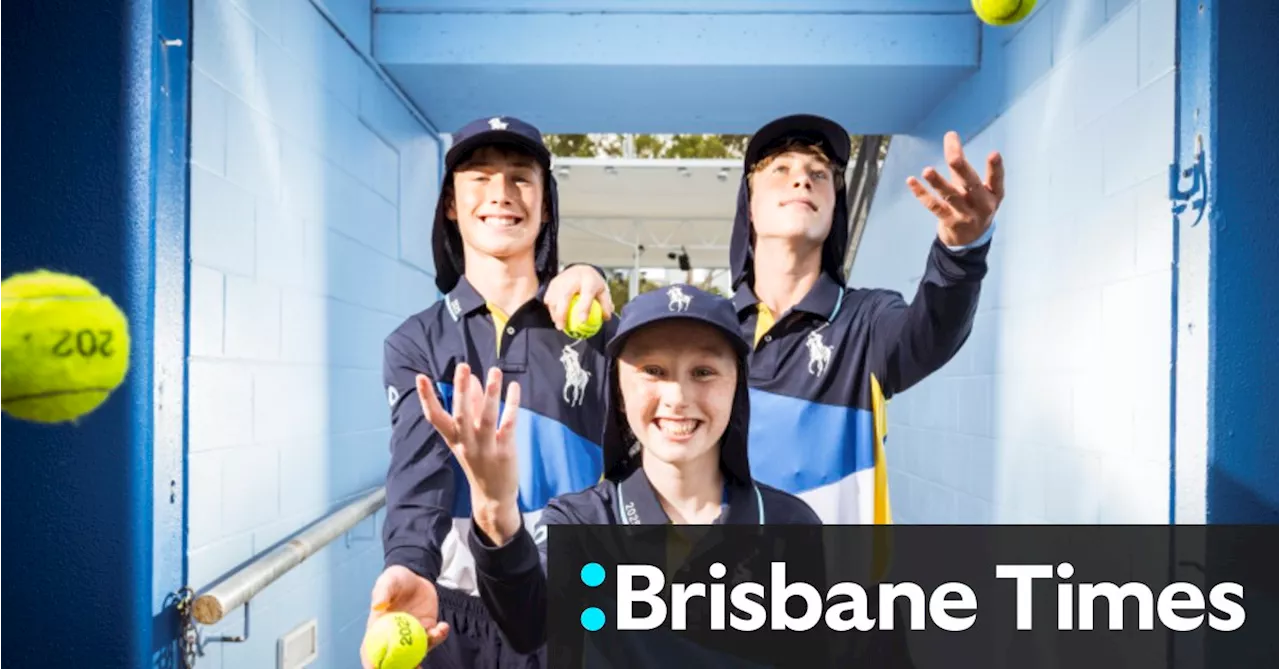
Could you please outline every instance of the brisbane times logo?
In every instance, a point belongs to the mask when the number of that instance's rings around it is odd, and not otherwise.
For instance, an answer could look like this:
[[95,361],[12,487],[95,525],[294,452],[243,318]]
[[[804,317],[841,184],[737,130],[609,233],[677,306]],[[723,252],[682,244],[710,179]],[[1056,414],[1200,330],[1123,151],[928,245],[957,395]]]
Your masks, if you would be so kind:
[[[709,666],[908,666],[919,653],[944,659],[965,656],[967,666],[1037,665],[1044,658],[1093,669],[1113,666],[1166,668],[1170,645],[1227,640],[1213,666],[1275,666],[1276,541],[1274,529],[1167,526],[1049,527],[899,527],[889,531],[858,527],[632,528],[552,527],[547,541],[549,666],[682,666],[705,660]],[[1210,551],[1230,546],[1231,561],[1223,561]]]
[[[901,624],[915,631],[931,627],[951,633],[969,630],[977,620],[977,596],[972,588],[960,582],[945,583],[929,592],[916,583],[881,583],[870,592],[859,583],[839,582],[822,589],[812,584],[788,579],[786,562],[771,562],[769,584],[753,581],[723,582],[729,569],[717,561],[709,566],[706,582],[667,582],[666,573],[657,566],[642,564],[616,565],[613,605],[616,618],[612,628],[621,631],[668,629],[682,632],[690,628],[690,609],[697,611],[705,630],[751,632],[762,630],[806,632],[821,625],[834,632],[892,630]],[[1095,630],[1095,612],[1100,601],[1108,615],[1100,627],[1112,630],[1125,629],[1126,604],[1136,604],[1137,614],[1127,624],[1142,630],[1153,630],[1158,623],[1173,631],[1193,631],[1206,624],[1215,631],[1237,631],[1246,621],[1243,584],[1232,582],[1217,583],[1207,594],[1191,583],[1173,583],[1158,591],[1143,583],[1062,583],[1076,572],[1070,562],[1054,565],[996,565],[995,579],[1013,581],[1015,594],[1014,610],[1017,630],[1033,629],[1034,582],[1057,577],[1056,630]],[[581,628],[593,632],[604,628],[610,617],[600,606],[589,606],[580,615]],[[592,561],[580,569],[580,581],[589,588],[598,588],[606,582],[605,566]],[[906,600],[907,620],[898,621],[898,600]],[[802,604],[796,614],[795,599]]]

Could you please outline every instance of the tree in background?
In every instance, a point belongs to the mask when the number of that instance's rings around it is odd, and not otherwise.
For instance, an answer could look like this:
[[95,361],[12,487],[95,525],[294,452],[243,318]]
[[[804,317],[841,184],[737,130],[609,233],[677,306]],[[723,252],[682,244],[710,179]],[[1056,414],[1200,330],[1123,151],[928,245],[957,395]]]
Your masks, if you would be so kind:
[[[553,134],[544,136],[544,140],[554,156],[565,157],[625,157],[628,139],[630,140],[634,158],[694,159],[710,159],[743,158],[749,139],[749,135],[717,134],[637,134],[633,135],[613,134]],[[863,137],[851,135],[852,149],[856,154]],[[882,148],[881,161],[887,149],[887,142]]]
[[664,141],[659,136],[644,134],[635,136],[634,141],[634,146],[636,157],[643,158],[663,158]]
[[[620,312],[622,308],[629,300],[629,280],[622,272],[613,272],[608,281],[611,298],[614,306],[615,314]],[[642,275],[639,282],[639,292],[644,293],[662,286],[652,281]]]
[[554,156],[569,157],[595,157],[597,149],[595,141],[587,134],[563,134],[561,135],[545,135],[544,140],[548,148]]
[[642,134],[633,135],[609,134],[565,134],[544,136],[544,140],[554,156],[565,157],[623,157],[626,153],[627,139],[631,140],[634,157],[641,158],[742,158],[749,138],[745,135],[692,134],[680,135]]
[[667,158],[741,158],[744,154],[749,137],[745,135],[674,135],[664,148],[662,157]]
[[709,293],[723,297],[731,297],[725,294],[719,287],[711,285],[709,280],[696,285],[701,289]]

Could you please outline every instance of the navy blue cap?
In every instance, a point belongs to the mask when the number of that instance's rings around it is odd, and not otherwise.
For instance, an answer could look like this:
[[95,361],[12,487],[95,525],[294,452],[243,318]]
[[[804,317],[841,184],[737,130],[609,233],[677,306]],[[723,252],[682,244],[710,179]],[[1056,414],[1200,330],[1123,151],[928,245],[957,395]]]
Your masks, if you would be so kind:
[[827,157],[842,171],[849,162],[852,148],[850,136],[844,128],[832,120],[814,115],[798,114],[780,118],[770,122],[758,130],[750,139],[744,158],[744,167],[748,171],[775,146],[782,142],[792,139],[806,140],[820,146]]
[[720,444],[720,460],[723,471],[740,484],[748,484],[752,481],[748,456],[748,444],[750,407],[747,365],[750,347],[743,335],[732,301],[686,284],[673,284],[663,289],[657,289],[641,294],[626,304],[621,313],[618,329],[607,344],[609,389],[606,393],[604,431],[602,441],[605,477],[615,482],[622,481],[640,466],[641,448],[627,422],[618,385],[617,360],[626,340],[637,331],[657,323],[681,319],[710,325],[722,333],[733,348],[738,359],[737,383],[731,416]]
[[453,144],[445,156],[445,172],[452,172],[462,159],[480,147],[497,144],[514,144],[526,150],[537,158],[544,168],[549,169],[551,160],[551,153],[544,143],[542,134],[535,126],[515,117],[505,116],[498,116],[485,119],[477,119],[467,124],[453,135]]
[[[740,185],[736,211],[730,246],[730,260],[732,272],[732,286],[736,292],[744,283],[754,284],[752,223],[750,217],[750,196],[749,181],[752,167],[778,145],[791,139],[799,139],[817,144],[833,164],[834,172],[843,174],[849,162],[852,148],[850,136],[844,128],[832,120],[814,115],[800,114],[780,118],[766,124],[751,137],[744,158],[744,169]],[[846,282],[843,265],[849,242],[847,192],[842,188],[837,188],[832,225],[822,247],[821,268],[838,284],[843,286]]]
[[625,305],[621,314],[618,329],[606,346],[606,354],[615,359],[620,353],[628,336],[640,329],[663,321],[679,319],[701,322],[717,328],[726,336],[738,357],[745,358],[750,354],[750,348],[741,333],[741,329],[733,303],[727,298],[712,294],[687,284],[672,284],[664,289],[655,289],[637,296]]
[[[520,119],[508,116],[497,116],[469,122],[453,135],[454,143],[446,153],[443,180],[448,183],[459,163],[484,146],[511,145],[532,155],[543,168],[545,187],[544,195],[548,216],[537,238],[535,248],[535,267],[540,283],[548,283],[558,270],[558,190],[556,181],[550,168],[552,156],[545,144],[541,133],[535,126]],[[454,289],[465,271],[461,237],[456,222],[449,220],[446,215],[449,202],[442,196],[438,201],[434,219],[432,245],[436,271],[436,284],[441,293],[447,294]]]

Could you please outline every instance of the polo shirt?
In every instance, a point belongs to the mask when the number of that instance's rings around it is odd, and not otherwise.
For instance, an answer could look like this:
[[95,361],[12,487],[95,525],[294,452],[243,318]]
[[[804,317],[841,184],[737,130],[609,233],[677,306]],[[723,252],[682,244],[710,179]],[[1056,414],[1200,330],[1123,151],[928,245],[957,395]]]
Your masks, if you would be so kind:
[[503,371],[503,393],[510,382],[519,382],[521,389],[516,445],[520,471],[519,507],[531,527],[550,498],[588,488],[602,479],[603,456],[599,443],[603,430],[606,359],[603,346],[617,325],[611,319],[594,338],[579,341],[557,330],[543,300],[544,289],[509,316],[491,306],[464,277],[443,299],[408,319],[385,339],[383,378],[392,415],[391,456],[387,479],[387,513],[383,531],[387,566],[398,563],[439,584],[476,595],[474,561],[466,544],[471,515],[469,483],[446,443],[424,417],[416,390],[416,375],[428,374],[446,411],[452,411],[453,381],[456,366],[464,361],[481,380],[495,366]]
[[978,304],[981,280],[986,274],[990,234],[969,247],[949,248],[935,237],[914,299],[909,304],[897,291],[843,287],[825,272],[795,307],[776,317],[761,304],[748,284],[741,285],[733,297],[745,337],[755,345],[748,364],[751,401],[749,455],[754,478],[764,483],[802,498],[828,524],[886,524],[891,522],[885,449],[888,438],[887,403],[897,393],[905,391],[950,361],[969,337]]

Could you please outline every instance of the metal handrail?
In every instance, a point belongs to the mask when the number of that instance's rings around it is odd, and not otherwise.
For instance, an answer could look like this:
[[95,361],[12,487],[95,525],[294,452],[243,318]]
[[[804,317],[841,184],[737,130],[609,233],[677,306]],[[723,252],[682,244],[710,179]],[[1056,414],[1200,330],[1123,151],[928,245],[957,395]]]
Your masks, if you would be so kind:
[[227,613],[248,602],[259,592],[363,520],[377,511],[386,503],[386,487],[378,487],[308,526],[287,541],[272,549],[263,553],[196,597],[192,609],[192,616],[202,624],[208,625],[220,622]]

